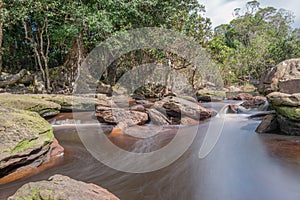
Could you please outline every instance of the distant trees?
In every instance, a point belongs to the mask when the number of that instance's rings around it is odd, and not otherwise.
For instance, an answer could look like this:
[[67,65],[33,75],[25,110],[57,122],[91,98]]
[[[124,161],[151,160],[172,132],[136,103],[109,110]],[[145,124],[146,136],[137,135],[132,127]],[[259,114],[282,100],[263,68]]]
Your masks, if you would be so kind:
[[251,78],[258,79],[262,71],[275,65],[281,61],[290,58],[295,57],[300,55],[299,48],[299,38],[296,37],[291,25],[294,17],[291,12],[281,9],[278,10],[272,7],[261,8],[259,3],[256,1],[251,1],[246,4],[245,10],[238,8],[234,10],[235,19],[230,22],[229,24],[221,25],[215,28],[215,34],[209,45],[210,50],[214,59],[220,64],[220,68],[224,70],[224,78],[228,84],[235,82],[240,82],[250,81]]

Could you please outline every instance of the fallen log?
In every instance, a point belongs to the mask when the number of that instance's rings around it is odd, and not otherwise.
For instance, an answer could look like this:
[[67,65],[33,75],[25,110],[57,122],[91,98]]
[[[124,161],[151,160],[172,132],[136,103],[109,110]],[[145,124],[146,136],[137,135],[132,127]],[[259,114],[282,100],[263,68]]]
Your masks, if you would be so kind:
[[5,87],[9,85],[12,85],[19,81],[27,72],[25,69],[22,69],[19,73],[15,74],[4,75],[0,76],[0,87]]

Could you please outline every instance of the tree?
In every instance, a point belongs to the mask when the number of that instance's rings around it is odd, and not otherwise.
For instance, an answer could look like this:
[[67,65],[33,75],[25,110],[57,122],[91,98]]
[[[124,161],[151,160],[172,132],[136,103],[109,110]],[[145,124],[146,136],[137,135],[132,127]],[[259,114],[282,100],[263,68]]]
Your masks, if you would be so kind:
[[[229,63],[231,71],[233,72],[237,82],[241,82],[250,81],[250,79],[259,79],[262,72],[267,69],[286,59],[287,59],[299,54],[299,49],[296,37],[293,36],[293,31],[291,25],[294,16],[291,12],[281,9],[277,10],[276,8],[272,7],[261,8],[259,3],[256,1],[251,1],[246,4],[246,9],[237,8],[234,12],[235,18],[230,23],[216,27],[214,37],[210,42],[209,48],[213,56],[223,67]],[[226,54],[224,56],[224,52],[231,52]],[[229,47],[232,51],[227,51]]]

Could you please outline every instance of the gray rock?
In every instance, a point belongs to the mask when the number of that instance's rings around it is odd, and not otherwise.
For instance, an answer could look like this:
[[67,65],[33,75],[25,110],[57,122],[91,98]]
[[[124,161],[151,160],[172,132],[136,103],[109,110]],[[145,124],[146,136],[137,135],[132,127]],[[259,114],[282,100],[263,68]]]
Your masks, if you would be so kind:
[[274,133],[274,132],[279,130],[279,125],[277,120],[277,116],[276,114],[273,114],[265,116],[259,126],[257,127],[256,132],[259,133]]
[[295,93],[299,93],[300,91],[299,85],[300,81],[300,58],[296,58],[298,59],[292,59],[284,61],[278,64],[277,66],[267,70],[263,73],[260,80],[259,91],[262,93],[268,94],[276,91],[290,94]]

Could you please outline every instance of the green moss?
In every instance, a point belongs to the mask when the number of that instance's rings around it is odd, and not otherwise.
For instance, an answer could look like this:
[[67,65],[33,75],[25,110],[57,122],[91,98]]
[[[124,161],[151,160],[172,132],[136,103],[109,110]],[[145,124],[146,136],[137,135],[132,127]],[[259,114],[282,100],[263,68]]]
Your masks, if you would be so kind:
[[300,108],[298,107],[281,106],[277,106],[279,107],[275,107],[276,111],[280,114],[288,118],[288,119],[295,120],[300,120]]
[[14,147],[16,148],[12,149],[11,153],[15,153],[22,152],[28,149],[33,148],[36,144],[36,140],[28,141],[30,140],[25,140],[20,142]]

